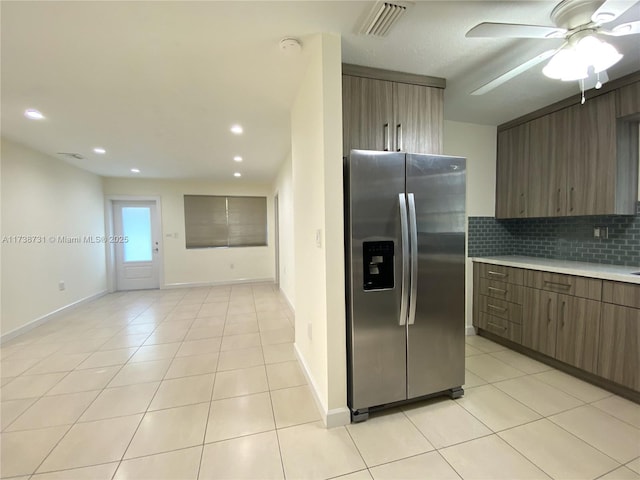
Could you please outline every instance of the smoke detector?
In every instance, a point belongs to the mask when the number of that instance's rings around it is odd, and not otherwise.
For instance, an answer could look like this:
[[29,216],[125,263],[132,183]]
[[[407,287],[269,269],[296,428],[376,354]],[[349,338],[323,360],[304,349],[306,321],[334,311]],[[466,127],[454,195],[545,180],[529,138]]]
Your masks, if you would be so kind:
[[357,32],[359,34],[371,36],[386,37],[392,28],[399,20],[403,15],[414,3],[410,1],[377,1],[369,12],[365,15],[360,27]]
[[279,46],[282,52],[287,55],[294,55],[299,54],[302,50],[302,45],[300,41],[294,38],[289,37],[285,37],[279,42]]

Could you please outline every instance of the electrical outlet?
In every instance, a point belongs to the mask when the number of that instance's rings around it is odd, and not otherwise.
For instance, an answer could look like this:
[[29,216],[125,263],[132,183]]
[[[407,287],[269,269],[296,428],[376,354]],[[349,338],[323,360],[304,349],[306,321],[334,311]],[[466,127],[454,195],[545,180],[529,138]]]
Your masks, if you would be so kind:
[[234,269],[235,267],[234,263],[230,263],[230,269]]
[[597,239],[608,239],[609,237],[608,227],[606,226],[594,226],[593,237]]
[[322,244],[322,231],[321,229],[317,229],[315,235],[315,240],[317,248],[321,248]]
[[60,281],[58,284],[59,291],[64,291],[66,288],[65,282],[64,281]]

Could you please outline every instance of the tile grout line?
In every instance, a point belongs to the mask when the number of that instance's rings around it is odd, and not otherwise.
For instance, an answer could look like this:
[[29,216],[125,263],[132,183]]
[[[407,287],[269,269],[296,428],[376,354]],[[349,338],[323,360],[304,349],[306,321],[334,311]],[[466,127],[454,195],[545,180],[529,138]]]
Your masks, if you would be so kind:
[[[200,479],[200,475],[204,458],[204,451],[205,449],[207,432],[209,424],[209,420],[213,407],[213,394],[214,396],[216,382],[218,381],[218,367],[220,360],[220,353],[217,354],[216,364],[214,376],[214,381],[211,389],[211,393],[210,397],[209,406],[207,413],[207,417],[203,434],[202,442],[202,446],[198,468],[197,472],[196,479]],[[227,308],[225,312],[225,321],[223,327],[223,335],[227,322],[226,317],[228,313],[229,303],[227,303]],[[222,346],[222,339],[221,344]]]

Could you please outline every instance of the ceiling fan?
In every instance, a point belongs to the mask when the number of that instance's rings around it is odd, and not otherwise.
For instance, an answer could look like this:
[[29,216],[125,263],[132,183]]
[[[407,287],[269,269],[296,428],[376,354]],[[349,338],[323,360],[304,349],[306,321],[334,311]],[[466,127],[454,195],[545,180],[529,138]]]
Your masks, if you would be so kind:
[[585,83],[593,74],[594,85],[598,89],[607,79],[606,70],[619,61],[623,57],[613,46],[600,38],[604,36],[622,36],[640,33],[640,21],[634,21],[618,25],[610,29],[603,26],[619,18],[636,4],[636,0],[563,0],[552,11],[550,17],[555,26],[546,26],[503,23],[481,23],[467,32],[466,37],[513,38],[565,39],[564,43],[558,48],[548,50],[503,74],[472,92],[471,95],[481,95],[486,93],[547,59],[551,59],[542,71],[547,77],[567,81],[579,80],[584,93]]

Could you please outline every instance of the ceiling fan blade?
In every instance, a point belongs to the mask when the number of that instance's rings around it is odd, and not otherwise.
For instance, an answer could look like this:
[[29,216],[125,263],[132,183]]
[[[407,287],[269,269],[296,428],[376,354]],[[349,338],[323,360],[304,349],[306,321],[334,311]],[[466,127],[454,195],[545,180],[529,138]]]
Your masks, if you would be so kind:
[[553,56],[557,52],[565,46],[556,49],[548,50],[529,60],[512,69],[472,92],[471,95],[482,95],[494,89],[513,78],[523,73],[527,70]]
[[467,38],[487,37],[492,38],[562,38],[566,34],[567,30],[561,28],[533,25],[528,25],[501,23],[484,22],[477,25],[466,33]]
[[624,36],[629,35],[636,34],[640,33],[640,21],[631,22],[622,24],[615,27],[610,31],[604,30],[599,30],[599,34],[600,33],[611,36]]
[[632,7],[637,2],[634,0],[606,0],[594,13],[591,18],[594,23],[601,24],[607,23],[616,19]]

